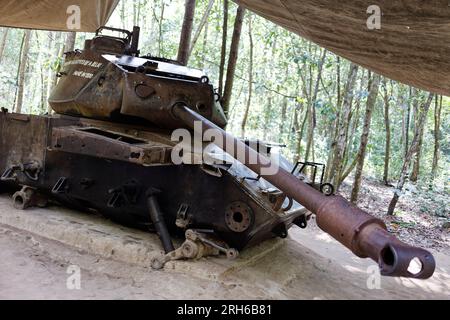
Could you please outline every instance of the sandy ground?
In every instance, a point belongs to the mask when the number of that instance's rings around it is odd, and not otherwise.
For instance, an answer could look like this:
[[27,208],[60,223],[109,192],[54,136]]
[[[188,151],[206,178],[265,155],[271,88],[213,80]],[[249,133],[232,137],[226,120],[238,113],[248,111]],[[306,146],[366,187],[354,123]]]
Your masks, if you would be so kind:
[[[431,248],[438,251],[447,250],[450,246],[450,202],[450,193],[448,189],[444,188],[430,190],[427,185],[416,185],[407,183],[394,212],[394,216],[387,216],[387,211],[395,189],[391,186],[385,186],[382,182],[366,177],[363,181],[359,198],[358,206],[376,217],[381,219],[386,223],[388,230],[401,240],[407,243],[426,248]],[[349,200],[352,188],[352,176],[341,186],[341,194]]]
[[[233,263],[216,257],[193,262],[177,262],[169,264],[164,271],[154,271],[130,249],[123,252],[131,252],[129,258],[121,251],[133,238],[136,251],[160,246],[154,236],[114,225],[105,220],[60,208],[34,209],[24,212],[13,209],[10,200],[2,196],[0,200],[0,238],[0,299],[450,299],[450,257],[448,249],[434,252],[438,267],[433,278],[425,281],[421,280],[382,278],[377,289],[377,278],[372,278],[374,262],[356,258],[347,250],[313,225],[308,230],[292,229],[289,239],[269,242],[258,248],[250,250]],[[40,221],[56,230],[64,229],[60,239],[75,239],[70,225],[90,224],[88,229],[96,232],[86,235],[94,245],[85,244],[77,234],[76,241],[84,244],[77,247],[29,232],[31,226],[22,229],[14,226],[24,216],[30,218],[37,231]],[[67,269],[72,265],[80,266],[81,290],[67,288],[67,281],[71,279]],[[100,250],[105,246],[112,253],[108,256]],[[99,238],[112,240],[108,242],[99,242]],[[369,289],[368,285],[375,284],[375,289]]]

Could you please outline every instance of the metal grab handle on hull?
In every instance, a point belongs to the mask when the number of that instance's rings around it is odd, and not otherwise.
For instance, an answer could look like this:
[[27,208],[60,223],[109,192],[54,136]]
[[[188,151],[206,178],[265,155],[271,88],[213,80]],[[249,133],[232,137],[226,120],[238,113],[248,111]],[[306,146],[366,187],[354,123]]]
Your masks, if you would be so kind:
[[[343,198],[338,196],[328,197],[301,181],[289,172],[280,167],[275,175],[264,175],[264,168],[269,167],[271,160],[249,147],[244,143],[192,110],[185,103],[176,103],[172,109],[173,116],[182,121],[188,127],[202,134],[207,130],[215,130],[221,134],[222,140],[212,142],[235,158],[243,153],[246,159],[256,160],[251,162],[245,161],[244,165],[262,177],[316,215],[318,226],[361,258],[369,257],[378,263],[382,274],[386,276],[398,276],[423,279],[431,277],[435,269],[435,260],[430,252],[404,244],[388,232],[384,223],[379,219],[373,217],[351,204]],[[408,271],[411,262],[418,259],[422,267],[415,273]],[[196,126],[194,122],[199,122],[202,126]]]

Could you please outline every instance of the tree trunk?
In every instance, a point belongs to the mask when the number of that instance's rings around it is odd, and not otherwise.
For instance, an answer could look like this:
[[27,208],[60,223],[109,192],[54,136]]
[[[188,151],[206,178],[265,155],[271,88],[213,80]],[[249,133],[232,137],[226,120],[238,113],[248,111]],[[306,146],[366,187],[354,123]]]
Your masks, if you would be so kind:
[[[409,100],[407,103],[406,119],[405,124],[405,136],[404,141],[405,143],[404,148],[404,152],[406,158],[406,154],[407,155],[409,147],[409,137],[410,127],[411,109],[411,105]],[[410,87],[410,100],[414,98],[412,97],[415,97],[415,90],[412,90]]]
[[337,105],[340,106],[341,106],[341,60],[339,56],[337,56],[337,89],[336,87],[337,95]]
[[252,25],[252,17],[253,16],[249,15],[248,29],[249,35],[250,49],[249,66],[248,73],[249,81],[248,94],[248,98],[246,108],[244,112],[244,115],[241,126],[241,137],[245,139],[245,131],[248,118],[249,112],[251,105],[252,94],[253,88],[253,48],[254,42],[253,44]]
[[[416,183],[418,180],[420,172],[420,162],[422,153],[423,137],[425,128],[425,124],[419,132],[419,140],[417,153],[416,153],[413,165],[413,169],[410,176],[410,181]],[[414,104],[414,125],[417,126],[417,122],[419,117],[418,105],[418,101],[417,100]]]
[[126,17],[125,10],[125,1],[122,1],[122,4],[120,13],[121,15],[122,29],[126,29],[126,22],[125,15]]
[[208,34],[209,22],[207,21],[204,28],[205,28],[205,30],[203,40],[202,49],[201,68],[204,69],[205,69],[206,62],[206,58],[208,53]]
[[[356,165],[357,159],[357,149],[354,159],[348,168],[346,169],[348,163],[350,158],[353,144],[353,140],[356,140],[356,131],[359,126],[360,118],[361,103],[361,99],[357,99],[355,106],[351,111],[348,120],[347,132],[345,133],[346,137],[345,144],[345,148],[343,154],[342,169],[338,185],[339,187],[342,183],[351,172],[347,171],[354,165],[353,170]],[[360,85],[359,92],[364,92],[366,84],[365,79],[365,70],[363,71],[360,78]],[[370,90],[372,74],[369,70],[367,77],[367,92],[371,91]],[[348,175],[345,174],[348,173]]]
[[338,189],[343,166],[343,159],[347,137],[348,128],[351,111],[352,107],[353,97],[353,92],[355,84],[358,71],[358,66],[355,64],[351,64],[348,79],[345,88],[342,111],[338,132],[336,140],[335,151],[333,157],[333,161],[332,168],[330,171],[330,178],[332,178],[333,183],[337,189]]
[[223,0],[223,16],[224,14],[223,21],[222,39],[221,54],[221,58],[219,70],[219,95],[222,96],[223,94],[223,83],[225,71],[226,54],[227,50],[227,42],[228,20],[228,0]]
[[133,8],[133,26],[135,26],[139,25],[140,16],[141,0],[137,1],[134,1]]
[[[138,1],[137,16],[136,21],[134,25],[134,26],[138,26],[140,22],[141,14],[141,0]],[[144,24],[145,26],[145,23]]]
[[279,143],[283,143],[285,132],[285,128],[287,128],[287,124],[286,123],[287,119],[287,115],[288,101],[286,97],[284,97],[281,109],[281,121],[279,127],[279,137],[278,141]]
[[384,169],[383,180],[385,185],[389,185],[389,173],[390,153],[391,136],[390,121],[389,113],[390,105],[390,98],[388,88],[388,84],[385,78],[384,79],[384,117],[386,136],[385,150]]
[[231,97],[232,92],[233,88],[234,77],[238,58],[239,47],[243,22],[244,16],[246,11],[243,7],[239,6],[237,11],[234,28],[230,50],[226,79],[223,97],[222,102],[224,113],[228,116]]
[[271,120],[272,104],[273,99],[272,95],[268,95],[270,96],[267,99],[267,104],[264,109],[264,113],[263,132],[263,141],[267,141],[268,140],[269,128],[270,118]]
[[25,30],[23,38],[22,50],[20,59],[18,77],[18,82],[17,80],[18,87],[15,112],[20,113],[22,112],[24,94],[25,76],[27,68],[28,57],[30,46],[31,30]]
[[341,111],[342,107],[341,96],[341,61],[339,55],[337,58],[337,84],[336,88],[337,102],[337,108],[336,117],[331,128],[332,134],[329,144],[329,150],[327,160],[325,178],[326,181],[330,181],[332,177],[332,165],[335,151],[337,143],[338,130],[340,122]]
[[419,144],[420,132],[423,128],[425,124],[427,115],[431,104],[435,94],[430,93],[428,98],[426,102],[421,106],[421,111],[417,123],[415,127],[415,132],[413,140],[404,161],[397,186],[393,197],[389,205],[387,215],[393,215],[401,193],[405,184],[409,169],[411,161],[418,149]]
[[[60,62],[62,58],[64,50],[64,46],[62,44],[62,33],[60,32],[56,32],[55,35],[54,46],[55,44],[55,54],[57,61],[56,66],[55,64],[54,68],[51,67],[49,71],[49,77],[47,90],[48,94],[49,97],[53,89],[56,85],[58,80],[57,75],[60,70]],[[48,113],[50,114],[53,112],[49,104],[48,107]],[[52,58],[54,57],[53,55]]]
[[[288,98],[283,96],[283,100],[281,108],[281,121],[279,127],[279,136],[278,141],[280,144],[283,143],[286,130],[288,128],[292,127],[292,125],[287,125],[287,121],[288,115],[287,116],[288,108]],[[289,67],[290,66],[286,65],[285,76],[285,82],[287,82],[289,78]],[[289,137],[288,140],[289,142]]]
[[420,171],[420,160],[422,152],[421,153],[422,149],[423,138],[425,126],[423,126],[419,132],[419,140],[414,162],[413,165],[413,169],[410,176],[410,181],[416,183],[418,180],[419,175]]
[[356,155],[353,160],[347,168],[341,175],[338,185],[340,186],[355,168],[358,162],[358,155]]
[[9,28],[4,28],[4,33],[3,31],[2,37],[0,41],[0,63],[1,63],[3,56],[7,41],[8,34],[9,32]]
[[[313,142],[314,144],[314,133],[316,125],[316,103],[320,84],[322,77],[322,72],[327,53],[327,50],[323,49],[323,53],[320,59],[318,67],[318,72],[314,90],[311,100],[309,104],[310,112],[309,110],[308,125],[307,145],[305,155],[305,161],[307,162],[310,158]],[[314,155],[311,156],[314,158]]]
[[[297,162],[304,159],[301,159],[302,153],[302,142],[305,128],[309,115],[309,111],[310,110],[306,109],[305,115],[302,121],[300,129],[298,131],[297,142],[296,153],[296,157],[295,162]],[[301,114],[301,109],[302,111],[303,107],[300,107],[300,113],[298,114]]]
[[372,79],[369,94],[367,99],[365,116],[359,151],[358,152],[356,170],[354,182],[351,195],[351,202],[355,203],[357,202],[360,189],[361,185],[362,176],[369,138],[372,115],[377,100],[378,94],[381,77],[375,73]]
[[75,48],[76,36],[77,35],[76,32],[68,32],[66,36],[66,41],[65,43],[64,52],[70,52],[74,51]]
[[435,179],[437,175],[440,149],[440,138],[441,116],[442,110],[443,98],[441,95],[439,100],[436,96],[434,119],[434,149],[432,167],[431,175],[433,180]]
[[189,51],[190,49],[192,32],[195,13],[195,9],[196,1],[194,0],[186,0],[185,5],[185,13],[181,33],[177,60],[183,65],[187,65],[189,57]]
[[400,90],[401,84],[398,91],[398,95],[397,97],[398,101],[401,101],[400,106],[401,104],[402,112],[402,130],[400,143],[401,149],[400,147],[401,151],[405,142],[405,138],[406,134],[405,135],[406,129],[406,105],[405,100],[403,95],[401,95]]
[[[159,19],[158,24],[158,54],[161,58],[162,54],[163,33],[163,22],[165,10],[165,4],[164,0],[162,0],[161,3],[161,10]],[[121,2],[124,3],[125,1]]]
[[[352,162],[348,165],[346,170],[345,168],[349,160],[350,152],[350,147],[348,142],[346,142],[347,145],[346,150],[344,153],[343,172],[340,177],[339,184],[337,185],[341,185],[350,174],[355,168],[357,164],[358,160],[358,154],[355,155]],[[350,137],[354,137],[356,135],[356,131],[359,126],[360,122],[360,110],[361,104],[359,99],[358,102],[356,106],[356,112],[350,117],[353,118],[352,124],[352,128],[351,132]],[[364,81],[361,80],[361,88],[363,85]],[[364,77],[364,71],[363,73],[363,79]],[[362,91],[363,89],[359,90]]]
[[207,8],[203,16],[195,33],[191,45],[190,43],[190,48],[188,54],[187,61],[189,61],[189,59],[201,34],[203,30],[203,29],[207,23],[210,13],[214,4],[215,0],[209,0],[209,3]]

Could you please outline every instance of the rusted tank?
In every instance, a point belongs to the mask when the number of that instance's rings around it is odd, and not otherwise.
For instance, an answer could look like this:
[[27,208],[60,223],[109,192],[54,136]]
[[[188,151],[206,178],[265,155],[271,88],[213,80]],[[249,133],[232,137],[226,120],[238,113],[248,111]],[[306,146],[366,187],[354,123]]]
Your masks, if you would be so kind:
[[[138,49],[139,27],[131,32],[103,27],[92,40],[86,41],[84,50],[67,53],[58,84],[48,100],[56,115],[40,116],[13,114],[4,109],[0,115],[0,189],[17,189],[13,197],[15,206],[24,209],[29,206],[44,206],[49,198],[74,208],[98,212],[122,224],[158,233],[166,254],[153,261],[153,268],[161,268],[170,260],[224,254],[230,259],[236,258],[241,250],[274,237],[285,238],[293,224],[305,229],[311,214],[316,214],[318,225],[360,257],[370,257],[379,263],[383,275],[428,278],[434,273],[435,263],[432,255],[427,251],[405,245],[388,233],[383,223],[338,197],[324,195],[291,173],[295,167],[281,156],[275,164],[269,144],[258,142],[240,141],[223,130],[227,121],[220,104],[220,99],[204,72],[181,66],[174,61],[146,56],[140,57]],[[195,138],[182,143],[174,138],[174,129],[184,129]],[[420,259],[421,269],[413,274],[407,269],[414,258]],[[185,242],[178,249],[173,246],[172,237],[185,237]],[[103,35],[104,31],[124,34],[120,36]],[[212,135],[204,139],[208,129]],[[195,139],[196,135],[201,137],[199,144]],[[269,172],[268,167],[277,168]]]

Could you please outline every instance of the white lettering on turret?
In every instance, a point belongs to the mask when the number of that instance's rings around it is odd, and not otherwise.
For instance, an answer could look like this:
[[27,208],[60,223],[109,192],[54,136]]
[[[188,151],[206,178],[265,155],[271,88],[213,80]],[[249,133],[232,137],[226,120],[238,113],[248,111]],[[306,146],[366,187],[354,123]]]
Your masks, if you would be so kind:
[[99,62],[87,60],[81,59],[77,59],[79,60],[74,60],[66,61],[64,65],[66,66],[75,65],[82,65],[88,67],[96,68],[98,69],[102,67],[103,65],[104,64]]
[[74,71],[73,76],[82,77],[82,78],[91,79],[94,77],[94,74],[82,71]]

